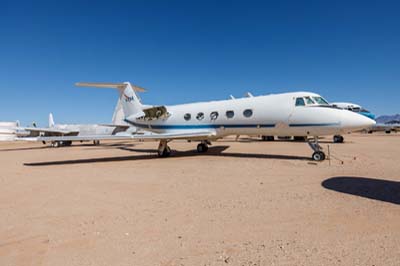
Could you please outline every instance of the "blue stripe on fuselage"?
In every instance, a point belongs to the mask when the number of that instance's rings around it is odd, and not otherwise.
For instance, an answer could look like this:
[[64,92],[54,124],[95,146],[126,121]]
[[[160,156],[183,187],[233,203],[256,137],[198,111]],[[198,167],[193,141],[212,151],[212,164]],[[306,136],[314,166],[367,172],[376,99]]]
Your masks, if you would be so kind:
[[[190,129],[208,129],[229,128],[274,128],[276,124],[208,124],[186,125],[160,125],[142,124],[133,122],[125,119],[125,123],[126,122],[134,126],[142,128],[161,129],[175,129],[179,130]],[[318,123],[316,124],[290,124],[289,127],[315,127],[332,126],[336,126],[340,123]]]
[[275,124],[208,124],[186,125],[160,125],[142,124],[133,122],[126,119],[124,121],[134,126],[143,128],[160,129],[207,129],[228,128],[271,128],[275,127]]
[[337,123],[306,123],[304,124],[289,124],[290,127],[320,127],[337,126],[341,124]]

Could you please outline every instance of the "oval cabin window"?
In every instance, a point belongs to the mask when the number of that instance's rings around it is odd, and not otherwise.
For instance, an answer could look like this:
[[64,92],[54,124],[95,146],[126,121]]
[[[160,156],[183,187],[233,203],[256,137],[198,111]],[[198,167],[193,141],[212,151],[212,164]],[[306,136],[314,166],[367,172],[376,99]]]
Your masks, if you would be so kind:
[[219,115],[218,112],[214,111],[216,112],[212,112],[210,115],[211,122],[212,121],[213,121],[217,119]]
[[191,118],[191,114],[189,113],[187,113],[184,115],[184,119],[187,121],[189,121]]
[[196,117],[197,121],[198,119],[199,121],[204,119],[204,113],[203,112],[199,112]]
[[226,116],[229,120],[230,119],[234,117],[234,111],[230,111],[232,110],[226,112]]
[[251,117],[253,115],[253,111],[250,109],[246,109],[243,113],[243,115],[247,118]]

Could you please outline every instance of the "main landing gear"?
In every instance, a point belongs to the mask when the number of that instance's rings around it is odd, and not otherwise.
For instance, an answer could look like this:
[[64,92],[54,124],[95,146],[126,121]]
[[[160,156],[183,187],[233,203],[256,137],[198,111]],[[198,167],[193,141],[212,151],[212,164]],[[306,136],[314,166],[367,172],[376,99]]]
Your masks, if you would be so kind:
[[197,149],[198,152],[200,153],[204,153],[208,151],[208,145],[210,145],[212,144],[208,141],[202,141],[202,142],[198,144]]
[[[165,140],[161,140],[158,149],[158,156],[161,158],[169,157],[171,154],[171,150],[167,143],[170,141]],[[204,153],[208,151],[209,147],[210,144],[211,146],[211,142],[206,140],[207,141],[202,141],[198,144],[197,149],[198,152],[200,153]]]
[[[51,142],[51,147],[57,148],[61,147],[70,146],[72,145],[72,141],[55,141]],[[44,142],[43,142],[44,144],[46,143]]]
[[312,159],[315,161],[321,161],[325,160],[326,156],[324,152],[322,151],[322,147],[320,146],[318,142],[318,138],[316,137],[313,138],[315,139],[310,139],[308,142],[309,146],[313,149],[314,153],[312,155]]
[[275,139],[275,137],[273,136],[264,136],[264,135],[261,137],[262,141],[274,141]]
[[168,145],[168,141],[166,140],[161,140],[158,149],[158,156],[163,158],[168,157],[171,155],[171,150],[169,146]]
[[333,138],[333,142],[336,143],[343,143],[344,141],[344,137],[340,135],[335,135]]

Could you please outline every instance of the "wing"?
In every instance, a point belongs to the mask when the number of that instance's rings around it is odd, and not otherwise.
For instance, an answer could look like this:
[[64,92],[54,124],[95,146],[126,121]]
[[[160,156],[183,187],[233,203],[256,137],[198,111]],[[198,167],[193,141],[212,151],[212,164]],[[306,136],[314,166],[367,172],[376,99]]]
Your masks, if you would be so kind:
[[105,140],[147,140],[151,141],[164,140],[176,140],[180,139],[193,140],[202,140],[212,138],[216,135],[214,131],[187,131],[183,132],[165,133],[162,134],[150,133],[130,135],[129,134],[115,135],[99,135],[77,136],[71,136],[49,137],[21,137],[17,140],[24,141],[42,142],[61,141],[82,141]]
[[25,128],[18,128],[21,130],[30,132],[30,135],[37,136],[41,134],[43,134],[49,136],[53,136],[72,135],[78,135],[79,133],[79,131],[73,130],[75,131],[57,129],[45,128],[27,127],[23,127]]

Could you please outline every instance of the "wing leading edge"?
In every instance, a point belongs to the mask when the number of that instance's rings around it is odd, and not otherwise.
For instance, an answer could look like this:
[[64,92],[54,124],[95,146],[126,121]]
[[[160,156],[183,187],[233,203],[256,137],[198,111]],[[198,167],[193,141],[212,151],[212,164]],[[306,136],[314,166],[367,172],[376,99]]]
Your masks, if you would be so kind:
[[187,132],[167,133],[160,134],[152,133],[139,134],[131,135],[125,134],[119,135],[98,135],[76,136],[71,136],[49,137],[23,137],[17,139],[21,141],[41,142],[64,141],[82,141],[105,140],[151,140],[155,141],[160,140],[176,140],[180,139],[195,140],[201,140],[211,138],[216,135],[214,131],[185,131]]

